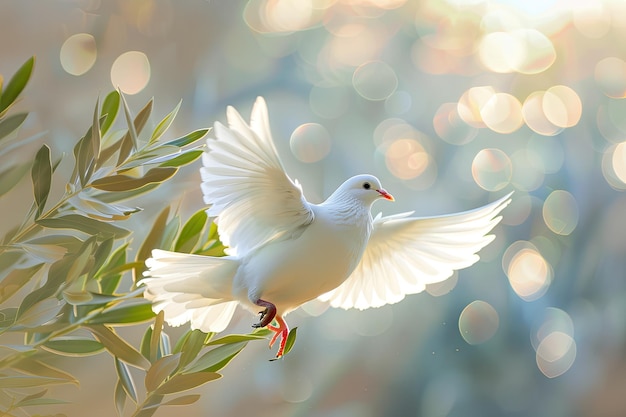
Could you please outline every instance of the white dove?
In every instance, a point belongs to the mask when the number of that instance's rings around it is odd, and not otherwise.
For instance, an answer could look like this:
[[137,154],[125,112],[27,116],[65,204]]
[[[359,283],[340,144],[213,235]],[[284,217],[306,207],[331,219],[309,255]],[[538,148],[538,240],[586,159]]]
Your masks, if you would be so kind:
[[266,327],[274,332],[269,348],[281,337],[276,358],[282,357],[289,330],[283,316],[314,298],[329,302],[333,307],[365,309],[398,302],[407,295],[423,291],[426,284],[443,281],[455,271],[478,262],[477,252],[495,238],[486,234],[502,219],[496,215],[510,203],[509,195],[476,210],[439,217],[416,218],[407,213],[372,219],[370,208],[379,199],[395,201],[373,175],[357,175],[347,180],[322,204],[307,203],[300,185],[286,174],[272,140],[265,101],[259,97],[254,104],[249,126],[232,106],[227,109],[228,128],[216,121],[214,128],[215,139],[207,139],[208,150],[203,154],[202,189],[209,216],[215,216],[221,240],[230,248],[228,256],[214,257],[155,250],[146,262],[148,269],[140,284],[145,286],[144,297],[151,301],[155,312],[164,311],[165,320],[174,327],[190,321],[192,328],[207,332],[220,332],[228,325],[238,303],[260,315],[260,321],[252,327]]

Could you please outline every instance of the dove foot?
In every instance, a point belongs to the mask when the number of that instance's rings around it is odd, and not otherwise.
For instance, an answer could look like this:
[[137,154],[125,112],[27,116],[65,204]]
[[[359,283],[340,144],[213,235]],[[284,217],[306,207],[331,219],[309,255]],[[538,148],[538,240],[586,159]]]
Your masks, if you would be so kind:
[[279,337],[281,338],[278,350],[275,359],[279,359],[283,356],[289,331],[287,324],[281,316],[276,316],[275,319],[279,326],[268,325],[267,328],[275,333],[274,334],[270,341],[269,346],[271,350],[272,347]]
[[260,328],[268,326],[276,316],[276,306],[271,303],[261,299],[260,299],[255,302],[256,305],[266,308],[260,312],[260,319],[259,323],[252,324],[252,327],[256,328]]

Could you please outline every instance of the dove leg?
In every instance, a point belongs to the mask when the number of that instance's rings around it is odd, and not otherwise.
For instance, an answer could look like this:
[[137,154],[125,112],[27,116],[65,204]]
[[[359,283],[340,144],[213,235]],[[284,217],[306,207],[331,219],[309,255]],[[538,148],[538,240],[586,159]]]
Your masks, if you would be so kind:
[[278,324],[278,327],[271,325],[266,326],[268,329],[274,332],[274,334],[270,341],[269,346],[271,349],[274,344],[280,335],[281,339],[278,351],[276,355],[276,359],[282,357],[284,352],[289,331],[288,327],[282,316],[276,316],[275,318]]
[[271,303],[261,299],[260,299],[255,302],[255,304],[261,307],[265,307],[265,309],[260,312],[260,322],[252,325],[252,327],[256,328],[260,328],[268,326],[276,316],[276,306]]

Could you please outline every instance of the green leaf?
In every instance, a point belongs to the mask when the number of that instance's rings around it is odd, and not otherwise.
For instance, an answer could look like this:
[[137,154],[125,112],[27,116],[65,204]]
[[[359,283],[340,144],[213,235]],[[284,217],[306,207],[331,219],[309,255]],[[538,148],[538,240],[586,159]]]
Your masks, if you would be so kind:
[[70,229],[80,231],[92,235],[111,235],[116,238],[121,238],[127,236],[131,231],[100,221],[76,214],[69,214],[55,218],[38,219],[36,223],[46,228],[59,229]]
[[232,344],[254,340],[260,340],[267,339],[266,335],[248,334],[232,334],[210,341],[207,346],[215,345]]
[[96,276],[99,281],[100,289],[103,294],[112,294],[116,291],[122,276],[122,272],[113,272],[118,268],[126,263],[126,253],[129,243],[127,242],[119,247],[111,254],[106,262],[97,273]]
[[29,80],[31,75],[35,60],[34,56],[26,61],[16,72],[7,84],[0,98],[0,117],[8,107],[14,102],[25,87]]
[[0,178],[3,178],[0,182],[0,197],[15,187],[28,171],[31,166],[31,162],[25,162],[27,163],[17,164],[12,166],[0,172]]
[[203,209],[192,215],[182,228],[175,245],[175,251],[188,253],[192,252],[206,224],[208,217],[205,210]]
[[132,153],[134,148],[133,141],[131,135],[127,133],[128,134],[124,135],[120,141],[119,152],[117,161],[116,166],[122,165]]
[[4,376],[0,378],[0,388],[7,388],[12,389],[19,388],[36,387],[40,387],[46,385],[61,384],[69,382],[64,379],[58,378],[54,378],[35,376]]
[[212,372],[199,372],[201,373],[185,374],[178,374],[174,376],[158,388],[156,392],[157,393],[162,395],[185,391],[191,389],[198,387],[208,382],[221,378],[220,374]]
[[151,191],[156,188],[161,184],[158,183],[153,183],[144,186],[135,190],[128,191],[122,192],[104,192],[96,195],[95,197],[99,199],[100,201],[109,203],[122,201],[136,197]]
[[126,364],[120,360],[115,356],[115,366],[118,377],[123,389],[130,398],[136,403],[138,402],[136,390],[134,382]]
[[172,167],[162,168],[158,167],[150,169],[143,177],[133,177],[121,174],[105,177],[92,181],[91,186],[95,188],[106,191],[126,191],[138,189],[148,184],[155,183],[161,183],[174,175],[177,171],[177,169]]
[[153,331],[151,326],[147,327],[142,338],[139,351],[146,359],[151,360],[151,339],[152,333]]
[[6,137],[18,128],[24,122],[28,115],[28,113],[17,113],[19,114],[12,115],[4,119],[0,119],[0,140]]
[[50,158],[50,150],[47,145],[43,145],[37,153],[35,157],[31,173],[33,185],[34,196],[37,207],[36,218],[40,217],[43,211],[50,191],[52,175],[52,168]]
[[101,135],[99,117],[99,97],[97,98],[93,116],[93,121],[91,131],[91,140],[93,156],[95,161],[97,161],[99,157],[101,148]]
[[197,150],[193,150],[185,152],[175,158],[173,158],[158,165],[161,167],[180,167],[188,165],[196,160],[201,157],[204,152],[201,148]]
[[47,350],[63,356],[90,356],[102,352],[104,349],[104,345],[96,340],[80,337],[70,336],[66,336],[47,341],[43,346]]
[[14,324],[18,313],[18,308],[6,308],[0,311],[0,328],[3,329],[10,327]]
[[39,398],[35,399],[27,400],[22,400],[16,403],[15,406],[17,408],[21,407],[34,406],[55,405],[64,404],[69,404],[70,402],[62,400],[49,398]]
[[91,141],[91,127],[88,131],[77,143],[74,147],[73,152],[76,161],[73,176],[72,174],[72,179],[78,177],[82,186],[85,187],[92,174],[95,164],[93,152],[93,147]]
[[204,129],[199,129],[189,133],[181,137],[165,143],[165,145],[175,145],[173,146],[183,147],[193,143],[204,137],[208,133],[210,129],[208,128],[202,128]]
[[126,398],[126,393],[119,379],[116,383],[114,395],[115,406],[118,417],[122,417]]
[[5,277],[0,282],[0,303],[4,302],[14,294],[27,283],[28,283],[33,276],[45,265],[41,263],[24,269],[14,269]]
[[92,324],[86,326],[93,334],[105,347],[112,355],[130,364],[142,369],[149,369],[150,363],[141,354],[106,326],[99,324]]
[[201,397],[201,395],[197,394],[192,394],[190,395],[186,395],[175,398],[164,403],[161,405],[168,406],[172,406],[189,405],[194,403],[198,401]]
[[180,155],[159,164],[160,167],[178,167],[187,165],[197,160],[205,152],[202,150],[190,150],[185,152]]
[[131,146],[131,151],[134,149],[138,149],[138,134],[135,125],[132,120],[132,116],[124,95],[120,90],[119,92],[126,120],[128,127],[128,131],[123,140],[123,148],[126,142],[130,142]]
[[184,371],[187,374],[197,372],[202,372],[209,371],[214,372],[219,370],[226,366],[247,344],[247,342],[239,342],[237,343],[222,345],[207,352],[195,361],[192,365],[185,368]]
[[175,371],[181,354],[179,353],[174,355],[164,356],[155,362],[146,373],[145,382],[146,389],[150,392],[154,391]]
[[283,355],[285,355],[289,353],[294,345],[296,340],[297,332],[297,327],[294,327],[289,333],[286,342]]
[[107,96],[104,101],[102,105],[101,116],[106,116],[105,120],[101,127],[101,134],[104,135],[108,131],[110,127],[113,123],[117,115],[119,107],[120,99],[120,94],[116,91],[111,91]]
[[24,243],[31,245],[52,246],[56,246],[64,248],[68,251],[67,252],[75,253],[79,252],[82,247],[84,242],[77,238],[73,236],[69,235],[46,235],[29,240]]
[[54,319],[60,311],[63,306],[56,298],[47,298],[36,303],[24,311],[20,305],[20,308],[17,319],[17,323],[28,328],[34,328],[42,325]]
[[144,240],[139,249],[136,256],[136,261],[143,262],[150,257],[151,251],[156,248],[162,237],[166,226],[170,208],[167,205],[159,214],[155,220],[150,231]]
[[191,331],[186,335],[184,336],[184,340],[180,347],[176,346],[174,352],[180,351],[182,353],[179,364],[179,368],[183,368],[193,361],[197,356],[204,345],[207,335],[199,330],[195,330]]
[[21,360],[12,366],[16,370],[40,377],[48,378],[63,381],[58,383],[70,383],[78,385],[78,380],[72,375],[39,360],[28,357]]
[[153,362],[159,358],[159,347],[161,340],[161,335],[164,323],[164,312],[162,309],[157,315],[153,327],[153,331],[151,335],[150,344],[150,351],[151,353],[149,357],[150,361]]
[[112,308],[101,313],[88,321],[91,324],[131,324],[143,322],[153,319],[155,315],[152,310],[152,303],[142,299],[129,305],[125,304],[117,305]]
[[158,140],[163,134],[168,129],[175,118],[179,110],[183,100],[180,100],[175,108],[162,120],[159,123],[154,130],[148,143],[152,143]]
[[175,238],[177,234],[181,224],[180,217],[176,214],[167,224],[164,230],[162,235],[161,240],[156,247],[161,248],[168,250],[172,249],[174,244]]

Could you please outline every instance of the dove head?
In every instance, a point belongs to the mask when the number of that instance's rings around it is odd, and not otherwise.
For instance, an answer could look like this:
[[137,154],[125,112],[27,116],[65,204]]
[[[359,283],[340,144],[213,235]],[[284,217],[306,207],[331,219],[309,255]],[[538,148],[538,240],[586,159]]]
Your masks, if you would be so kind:
[[375,201],[382,198],[390,201],[394,201],[393,196],[386,191],[382,186],[380,182],[375,176],[365,174],[352,177],[345,181],[333,194],[328,200],[342,199],[356,200],[369,207]]

